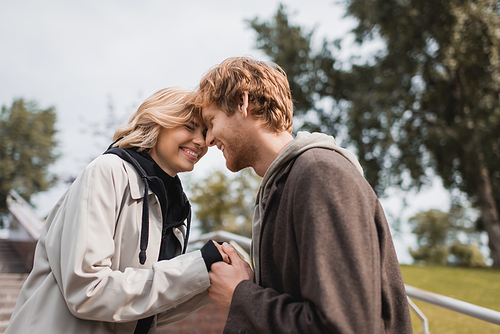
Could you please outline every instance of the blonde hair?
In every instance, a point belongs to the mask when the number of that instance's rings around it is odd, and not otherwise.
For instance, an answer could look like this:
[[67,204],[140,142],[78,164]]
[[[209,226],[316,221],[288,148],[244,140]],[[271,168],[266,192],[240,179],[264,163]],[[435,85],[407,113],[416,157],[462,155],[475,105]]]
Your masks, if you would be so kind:
[[244,92],[248,92],[249,100],[255,106],[250,110],[252,115],[263,122],[270,129],[275,132],[292,132],[293,118],[293,104],[289,84],[285,73],[277,64],[258,61],[249,57],[234,57],[227,59],[207,72],[201,80],[196,96],[195,104],[200,110],[204,107],[214,104],[230,116],[237,110],[242,101],[241,98]]
[[173,128],[185,124],[197,114],[199,113],[194,105],[194,92],[182,88],[173,87],[163,89],[155,93],[143,102],[135,113],[131,117],[128,123],[118,128],[114,134],[113,141],[120,139],[114,146],[122,148],[138,147],[139,151],[148,150],[155,146],[161,128]]

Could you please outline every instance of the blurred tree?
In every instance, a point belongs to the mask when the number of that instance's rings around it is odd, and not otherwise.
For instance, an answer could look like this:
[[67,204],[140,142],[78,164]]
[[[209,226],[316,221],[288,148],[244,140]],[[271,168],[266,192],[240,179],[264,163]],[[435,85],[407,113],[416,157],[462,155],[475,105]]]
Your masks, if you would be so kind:
[[[281,6],[272,20],[262,23],[257,17],[249,23],[257,33],[257,48],[261,49],[287,72],[296,104],[296,115],[308,115],[304,128],[336,135],[342,128],[347,129],[350,144],[355,146],[367,179],[380,196],[388,186],[398,186],[404,189],[421,186],[430,182],[429,171],[434,171],[442,180],[447,189],[458,189],[467,194],[470,201],[481,209],[481,219],[487,232],[494,266],[500,267],[500,226],[498,210],[500,205],[500,79],[500,4],[497,0],[345,0],[347,15],[356,18],[358,23],[353,32],[357,43],[362,44],[378,39],[385,42],[386,47],[363,64],[355,57],[347,63],[339,62],[340,41],[329,42],[325,40],[320,50],[313,51],[311,45],[313,33],[290,24],[285,8]],[[331,102],[333,108],[324,108],[325,100]]]
[[253,210],[254,201],[260,182],[260,177],[255,174],[252,169],[248,168],[237,173],[230,177],[221,171],[216,171],[205,178],[197,182],[192,182],[190,201],[198,206],[196,213],[196,217],[200,222],[200,228],[203,233],[206,233],[217,230],[223,230],[249,237],[251,237]]
[[[413,231],[416,235],[419,248],[414,250],[410,247],[409,252],[415,261],[433,265],[445,265],[449,262],[450,254],[454,257],[453,263],[456,264],[477,267],[486,265],[483,255],[479,252],[478,245],[480,245],[479,234],[475,229],[473,222],[467,214],[465,209],[459,206],[455,206],[448,212],[443,212],[439,210],[432,210],[421,212],[410,218],[409,222],[413,227]],[[460,241],[460,236],[465,237],[465,242]]]
[[479,250],[478,245],[470,244],[465,244],[458,242],[456,242],[449,247],[449,253],[456,259],[451,262],[455,265],[471,267],[487,267],[484,257]]
[[0,117],[0,214],[4,214],[6,210],[6,199],[8,192],[12,189],[16,190],[27,202],[33,194],[47,190],[55,183],[56,177],[48,173],[48,166],[55,162],[58,156],[53,152],[57,144],[55,138],[56,132],[55,128],[56,116],[53,106],[44,110],[38,108],[35,102],[29,102],[21,98],[14,100],[10,108],[2,106]]

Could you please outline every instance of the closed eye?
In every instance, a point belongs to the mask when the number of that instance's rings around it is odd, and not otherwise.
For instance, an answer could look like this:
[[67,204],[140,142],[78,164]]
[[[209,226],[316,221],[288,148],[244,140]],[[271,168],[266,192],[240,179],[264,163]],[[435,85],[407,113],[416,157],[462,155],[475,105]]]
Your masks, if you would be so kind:
[[195,122],[190,122],[186,124],[185,123],[185,127],[190,130],[193,131],[195,130],[197,124],[193,123]]

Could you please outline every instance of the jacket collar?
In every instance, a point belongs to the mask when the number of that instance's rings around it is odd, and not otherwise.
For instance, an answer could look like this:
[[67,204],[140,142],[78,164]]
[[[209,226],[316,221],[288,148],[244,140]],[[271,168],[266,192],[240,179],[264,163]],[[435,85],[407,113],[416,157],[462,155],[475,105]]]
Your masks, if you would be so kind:
[[[145,185],[140,178],[139,174],[135,169],[129,162],[123,161],[123,164],[128,177],[130,192],[131,197],[135,200],[139,200],[139,199],[143,198]],[[148,195],[154,194],[150,188],[148,191]]]

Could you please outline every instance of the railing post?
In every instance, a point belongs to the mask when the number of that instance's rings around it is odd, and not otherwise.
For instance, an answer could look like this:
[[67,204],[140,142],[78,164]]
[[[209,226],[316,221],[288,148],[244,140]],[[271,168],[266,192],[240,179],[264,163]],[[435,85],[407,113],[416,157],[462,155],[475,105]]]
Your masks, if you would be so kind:
[[423,329],[422,330],[422,334],[428,334],[430,333],[429,330],[428,320],[426,316],[423,313],[414,303],[407,295],[407,300],[411,310],[415,313],[417,317],[421,320]]

